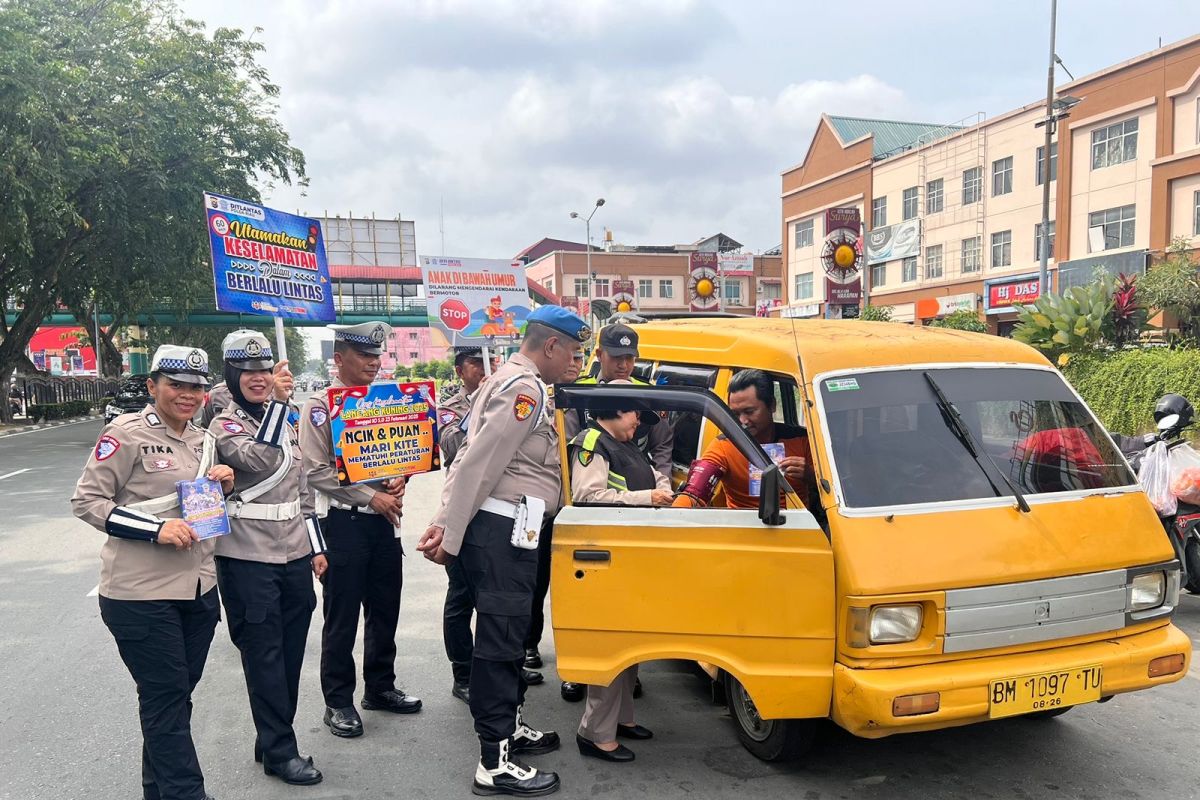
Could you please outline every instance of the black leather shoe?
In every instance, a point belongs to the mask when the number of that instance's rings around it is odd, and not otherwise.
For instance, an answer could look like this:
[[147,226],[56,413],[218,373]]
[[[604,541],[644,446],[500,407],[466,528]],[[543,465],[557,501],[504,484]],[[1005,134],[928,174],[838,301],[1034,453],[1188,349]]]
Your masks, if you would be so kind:
[[618,738],[623,738],[637,740],[647,740],[653,738],[653,732],[643,726],[637,724],[629,726],[618,724],[616,734]]
[[353,738],[363,735],[363,726],[361,718],[353,706],[342,708],[326,708],[323,721],[333,735],[345,738]]
[[524,666],[528,669],[541,669],[544,665],[537,647],[525,649],[525,661]]
[[633,691],[633,696],[635,699],[640,698],[643,694],[643,689],[642,684],[639,677],[635,679],[635,683]]
[[323,775],[312,763],[312,759],[296,756],[280,764],[272,764],[264,762],[263,768],[266,775],[280,778],[283,782],[293,785],[313,785],[319,783],[323,780]]
[[633,751],[623,745],[618,744],[617,748],[612,751],[603,750],[591,741],[577,734],[576,738],[579,751],[581,755],[607,761],[620,763],[631,762],[636,758]]
[[527,755],[539,755],[555,751],[561,746],[559,735],[553,731],[536,731],[525,727],[524,731],[518,728],[510,742],[510,752],[514,755],[520,754]]
[[555,793],[560,787],[560,779],[556,773],[537,770],[503,758],[495,769],[489,769],[483,766],[482,761],[478,766],[471,792],[478,796],[508,795],[518,797],[536,797]]
[[392,689],[379,694],[364,694],[361,704],[363,709],[387,711],[398,714],[410,714],[419,712],[422,707],[422,701],[415,697],[409,696],[401,690]]
[[560,692],[563,699],[569,702],[576,702],[580,701],[584,698],[586,691],[585,685],[566,681],[562,681]]
[[529,669],[522,669],[522,676],[526,684],[530,686],[534,685],[538,685],[544,682],[544,675],[540,672]]
[[470,701],[470,688],[468,683],[454,683],[451,692],[452,696],[469,705]]
[[256,738],[253,751],[254,759],[256,763],[263,763],[263,754],[261,745],[260,741]]

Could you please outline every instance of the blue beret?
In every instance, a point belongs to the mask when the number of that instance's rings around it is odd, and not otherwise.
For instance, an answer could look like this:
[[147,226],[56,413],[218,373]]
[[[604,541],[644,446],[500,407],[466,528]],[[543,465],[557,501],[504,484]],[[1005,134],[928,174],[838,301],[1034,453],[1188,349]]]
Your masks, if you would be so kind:
[[592,335],[592,330],[584,320],[575,314],[559,306],[551,305],[542,305],[529,315],[527,322],[545,325],[582,343],[588,341]]

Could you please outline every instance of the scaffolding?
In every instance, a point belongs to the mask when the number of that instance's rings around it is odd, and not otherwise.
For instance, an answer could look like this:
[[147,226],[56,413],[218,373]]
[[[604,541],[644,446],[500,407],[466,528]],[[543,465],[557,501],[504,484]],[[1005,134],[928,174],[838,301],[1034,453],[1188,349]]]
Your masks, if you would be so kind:
[[[924,284],[951,282],[965,274],[982,274],[987,193],[985,166],[987,159],[985,113],[977,112],[959,121],[928,132],[912,145],[918,155],[918,215],[921,220],[921,249],[918,257],[919,273]],[[979,243],[979,259],[972,270],[965,273],[961,243],[965,237],[957,236],[954,241],[930,241],[930,232],[960,224],[972,229]],[[964,173],[973,168],[980,169],[977,201],[964,205]],[[942,276],[930,278],[927,273],[926,248],[942,244]],[[929,213],[927,190],[929,183],[942,179],[942,201],[940,210]]]

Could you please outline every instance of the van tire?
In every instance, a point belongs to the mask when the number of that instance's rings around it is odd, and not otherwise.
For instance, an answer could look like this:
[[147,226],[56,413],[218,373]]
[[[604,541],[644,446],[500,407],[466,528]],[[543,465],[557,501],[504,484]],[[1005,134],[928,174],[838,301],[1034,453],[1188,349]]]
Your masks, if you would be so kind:
[[1194,594],[1200,594],[1200,542],[1190,535],[1185,547],[1185,562],[1187,578],[1185,589]]
[[755,757],[768,762],[779,762],[795,760],[809,751],[815,738],[818,720],[811,719],[762,720],[748,694],[737,679],[725,671],[723,675],[728,708],[736,728],[739,741]]

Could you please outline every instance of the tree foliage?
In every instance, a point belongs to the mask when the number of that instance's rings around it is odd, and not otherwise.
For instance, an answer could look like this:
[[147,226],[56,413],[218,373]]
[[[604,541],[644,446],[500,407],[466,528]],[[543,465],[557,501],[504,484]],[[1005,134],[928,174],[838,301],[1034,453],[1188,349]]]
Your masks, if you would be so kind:
[[258,185],[304,177],[304,158],[275,118],[278,89],[257,62],[262,46],[239,30],[219,28],[208,34],[202,23],[183,19],[171,0],[10,0],[0,4],[0,336],[0,385],[5,385],[39,324],[59,303],[85,317],[95,304],[125,321],[152,302],[185,310],[198,302],[212,303],[201,195],[206,189],[258,201]]
[[952,329],[980,333],[987,333],[987,324],[979,319],[978,312],[967,309],[961,309],[944,317],[930,322],[928,327]]
[[888,322],[892,321],[893,309],[891,306],[884,306],[868,305],[862,309],[859,319],[866,321],[873,321]]
[[1169,247],[1165,261],[1152,267],[1138,279],[1137,286],[1141,301],[1149,307],[1170,313],[1178,322],[1181,334],[1192,341],[1200,341],[1200,278],[1197,265],[1189,254],[1190,243],[1186,238],[1175,238]]
[[1013,332],[1013,338],[1043,351],[1052,357],[1064,353],[1077,353],[1089,349],[1101,340],[1114,341],[1114,324],[1113,315],[1115,282],[1110,274],[1100,272],[1089,285],[1072,287],[1063,294],[1045,293],[1033,303],[1016,306],[1019,321]]

